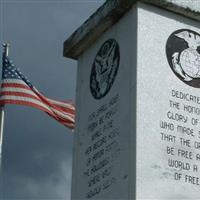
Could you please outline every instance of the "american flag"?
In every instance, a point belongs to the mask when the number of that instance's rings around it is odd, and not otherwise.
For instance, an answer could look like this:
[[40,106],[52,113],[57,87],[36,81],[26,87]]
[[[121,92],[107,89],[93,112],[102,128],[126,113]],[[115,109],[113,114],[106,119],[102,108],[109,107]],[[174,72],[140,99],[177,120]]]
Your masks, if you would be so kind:
[[75,108],[74,104],[70,101],[59,101],[48,98],[42,95],[32,84],[21,72],[4,53],[3,56],[2,80],[1,86],[0,99],[0,105],[11,104],[18,104],[22,105],[31,106],[41,110],[45,112],[52,117],[65,126],[73,130],[75,126]]

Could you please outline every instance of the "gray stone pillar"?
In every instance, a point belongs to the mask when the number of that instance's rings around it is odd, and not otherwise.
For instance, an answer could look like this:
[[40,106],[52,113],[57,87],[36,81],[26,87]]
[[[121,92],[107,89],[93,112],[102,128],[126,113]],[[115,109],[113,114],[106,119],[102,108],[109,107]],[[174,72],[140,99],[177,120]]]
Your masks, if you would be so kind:
[[73,164],[72,193],[72,199],[94,199],[109,200],[118,199],[122,200],[145,199],[200,199],[200,68],[200,1],[150,0],[137,1],[133,0],[115,0],[108,1],[89,18],[64,44],[64,56],[78,60],[78,70],[76,102],[76,123]]

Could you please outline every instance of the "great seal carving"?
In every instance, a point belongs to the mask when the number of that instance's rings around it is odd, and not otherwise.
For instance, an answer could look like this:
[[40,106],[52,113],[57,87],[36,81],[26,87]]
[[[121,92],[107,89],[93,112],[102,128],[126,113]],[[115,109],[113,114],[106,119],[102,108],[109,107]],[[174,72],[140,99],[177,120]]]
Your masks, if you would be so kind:
[[114,39],[108,39],[108,40],[104,42],[98,51],[95,57],[92,67],[90,78],[90,89],[92,96],[96,99],[100,99],[107,95],[111,88],[115,80],[118,71],[120,59],[120,51],[119,46],[116,40]]

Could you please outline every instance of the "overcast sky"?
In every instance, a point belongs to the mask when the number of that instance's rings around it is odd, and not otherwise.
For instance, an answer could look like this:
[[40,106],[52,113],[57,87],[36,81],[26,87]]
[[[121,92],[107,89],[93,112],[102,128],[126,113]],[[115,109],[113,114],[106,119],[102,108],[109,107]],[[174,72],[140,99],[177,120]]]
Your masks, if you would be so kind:
[[[60,100],[71,99],[75,101],[76,75],[76,61],[62,57],[63,43],[71,34],[78,27],[105,1],[101,0],[67,0],[63,1],[55,0],[0,0],[0,43],[7,42],[11,44],[9,55],[14,62],[36,87],[41,92],[48,97]],[[3,147],[3,168],[0,177],[0,200],[24,199],[27,200],[32,199],[36,200],[49,199],[57,200],[62,199],[70,199],[72,161],[73,133],[41,111],[29,107],[11,105],[6,106],[5,123]],[[0,53],[3,52],[1,47]]]

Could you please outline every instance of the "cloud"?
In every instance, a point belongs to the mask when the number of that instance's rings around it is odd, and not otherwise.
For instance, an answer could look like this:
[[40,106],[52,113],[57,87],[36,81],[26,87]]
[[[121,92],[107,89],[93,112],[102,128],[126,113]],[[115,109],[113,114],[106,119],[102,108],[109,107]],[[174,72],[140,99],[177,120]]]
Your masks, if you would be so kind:
[[[42,178],[40,179],[21,174],[15,175],[11,177],[7,176],[8,178],[9,179],[3,181],[4,185],[3,186],[3,194],[5,194],[4,198],[12,199],[16,199],[16,197],[21,200],[24,199],[55,199],[53,200],[62,199],[68,199],[70,195],[71,181],[71,168],[69,167],[71,164],[71,160],[69,159],[64,161],[60,161],[59,166],[54,172],[48,174],[48,178]],[[10,189],[6,191],[7,187],[11,188]],[[11,190],[12,188],[12,192],[6,192]],[[18,185],[18,187],[15,186]]]
[[[49,1],[12,1],[5,1],[0,1],[1,17],[1,21],[0,25],[1,35],[0,42],[7,41],[11,42],[10,56],[14,62],[38,89],[46,96],[57,99],[75,99],[76,75],[76,62],[65,58],[62,55],[63,42],[103,1],[83,1],[87,3],[80,1]],[[3,148],[3,172],[0,178],[1,179],[0,194],[4,200],[29,199],[55,199],[70,199],[72,156],[73,134],[67,129],[41,111],[29,107],[10,105],[6,106],[4,135]]]

